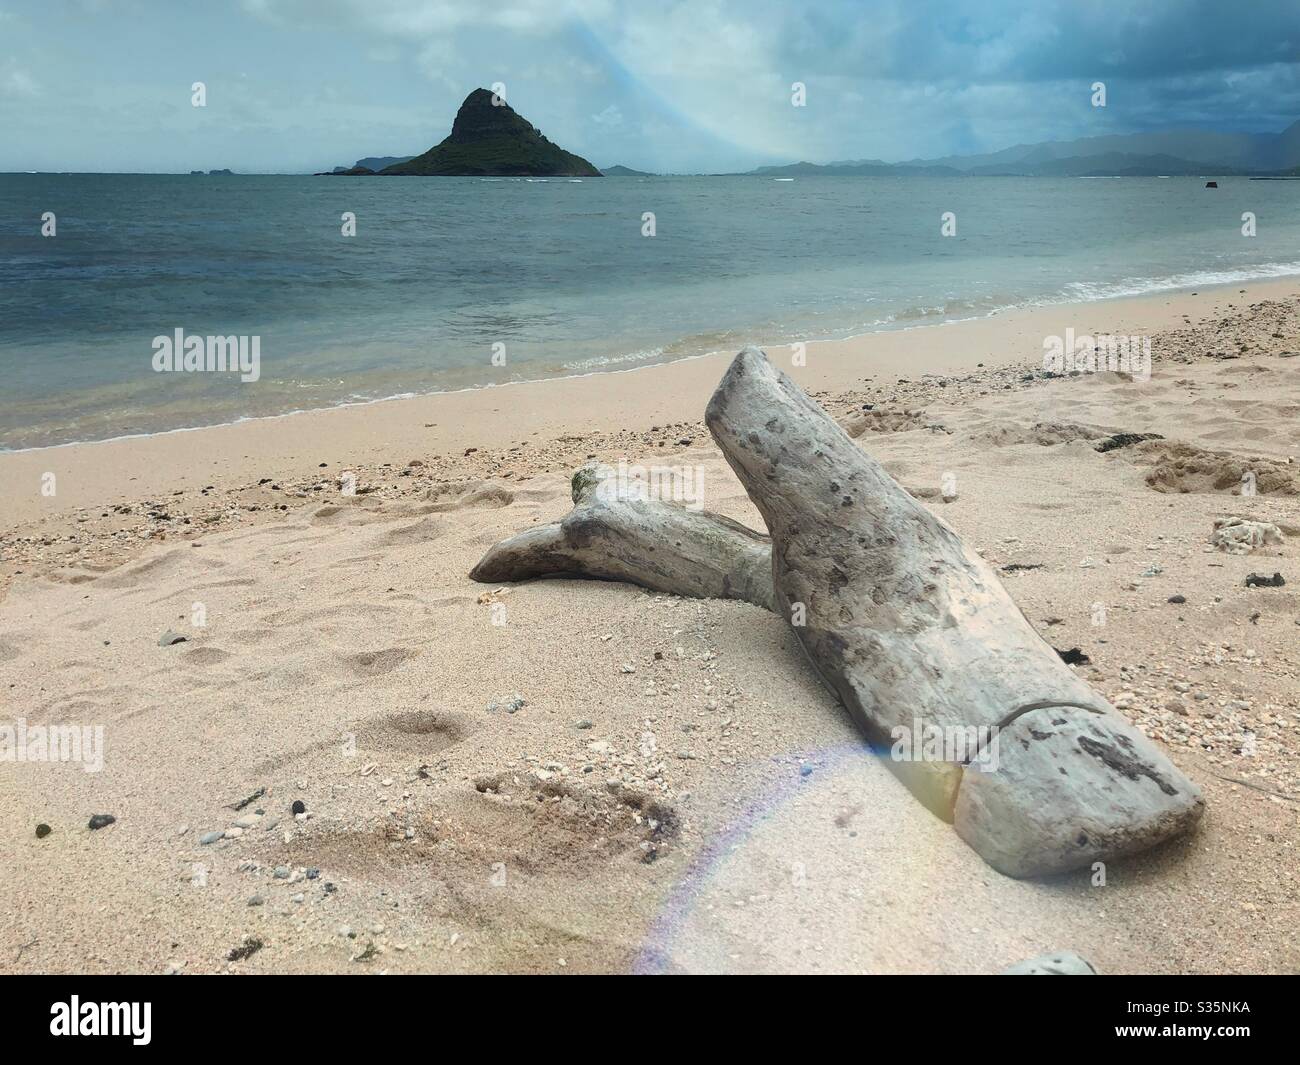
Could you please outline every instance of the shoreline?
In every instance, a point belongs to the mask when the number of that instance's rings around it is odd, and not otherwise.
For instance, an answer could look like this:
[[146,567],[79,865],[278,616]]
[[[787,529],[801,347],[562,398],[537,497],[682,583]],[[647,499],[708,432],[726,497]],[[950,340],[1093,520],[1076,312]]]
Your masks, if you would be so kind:
[[[210,454],[231,458],[238,451],[241,466],[281,468],[319,453],[333,467],[340,461],[372,461],[396,448],[410,453],[489,447],[549,429],[580,433],[589,425],[596,428],[647,426],[680,406],[676,401],[708,394],[721,371],[703,372],[735,352],[717,351],[638,366],[365,401],[217,424],[0,452],[0,489],[11,502],[11,525],[137,494],[157,494],[189,482]],[[1300,288],[1295,277],[1062,304],[1034,305],[977,317],[926,323],[807,343],[807,366],[785,368],[804,388],[842,388],[861,384],[860,370],[916,376],[973,371],[979,367],[1041,366],[1041,339],[1074,326],[1076,333],[1146,334],[1183,324],[1186,317],[1216,313],[1222,304],[1284,298]],[[620,386],[626,373],[643,373],[648,386],[628,397]],[[39,477],[53,472],[60,486],[54,498],[39,496]],[[761,345],[772,354],[790,351],[793,344]],[[502,397],[508,397],[515,412],[504,415]],[[1105,330],[1090,324],[1105,317]]]
[[[300,408],[270,414],[242,415],[233,420],[131,433],[94,439],[76,440],[18,448],[0,448],[0,457],[65,448],[88,446],[233,427],[245,424],[433,397],[647,370],[690,361],[735,354],[734,350],[717,349],[621,367],[618,362],[631,356],[609,356],[604,366],[583,371],[422,391],[406,391],[368,399],[345,399],[322,406]],[[955,326],[1013,315],[1064,309],[1082,310],[1094,306],[1215,291],[1241,285],[1259,287],[1290,284],[1300,281],[1300,269],[1281,273],[1251,273],[1245,278],[1182,283],[1187,274],[1173,275],[1170,286],[1160,285],[1134,292],[1117,292],[1084,299],[1051,299],[995,307],[986,313],[901,324],[894,315],[877,321],[875,329],[803,342],[809,348],[825,345],[859,344],[876,335]],[[791,348],[794,341],[748,341],[761,348]]]
[[[1041,881],[997,875],[877,759],[808,664],[783,618],[744,602],[665,596],[617,582],[542,579],[494,587],[467,576],[492,543],[569,512],[571,471],[588,459],[678,464],[699,472],[707,509],[757,529],[761,518],[701,422],[724,359],[656,365],[638,379],[610,373],[437,397],[0,459],[0,482],[26,494],[9,500],[28,515],[0,537],[0,662],[14,715],[36,724],[104,726],[103,772],[29,762],[0,777],[0,830],[11,843],[10,926],[0,936],[0,970],[28,972],[628,972],[996,972],[1015,961],[1069,946],[1106,973],[1291,972],[1297,969],[1300,689],[1296,560],[1300,536],[1300,475],[1291,426],[1300,406],[1300,283],[1027,313],[811,347],[794,376],[905,487],[991,565],[1029,622],[1097,692],[1162,748],[1205,794],[1208,812],[1194,835],[1115,863],[1102,890],[1087,870]],[[1041,373],[1042,336],[1066,330],[1152,334],[1152,375]],[[1276,524],[1285,538],[1243,555],[1214,550],[1209,534],[1229,514]],[[35,488],[43,468],[58,472],[58,495],[46,500]],[[1258,472],[1258,496],[1242,497],[1242,467]],[[1255,586],[1248,574],[1277,572],[1288,586]]]

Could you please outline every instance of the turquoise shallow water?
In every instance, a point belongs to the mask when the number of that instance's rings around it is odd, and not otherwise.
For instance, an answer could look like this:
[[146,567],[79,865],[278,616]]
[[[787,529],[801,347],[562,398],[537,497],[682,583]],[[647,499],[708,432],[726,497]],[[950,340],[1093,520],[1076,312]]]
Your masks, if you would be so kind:
[[[392,396],[626,367],[763,341],[812,340],[981,314],[1016,305],[1083,300],[1300,272],[1300,183],[1222,179],[1216,192],[1197,179],[836,178],[472,179],[367,179],[129,175],[0,175],[0,448],[22,448],[195,426]],[[260,378],[246,383],[231,373],[155,373],[153,337],[186,334],[260,337]],[[57,216],[57,236],[39,235],[44,211]],[[1245,210],[1257,215],[1257,237],[1240,233]],[[941,236],[942,213],[956,214],[957,235]],[[356,214],[356,237],[341,235],[343,212]],[[644,213],[654,213],[655,237],[642,236]]]

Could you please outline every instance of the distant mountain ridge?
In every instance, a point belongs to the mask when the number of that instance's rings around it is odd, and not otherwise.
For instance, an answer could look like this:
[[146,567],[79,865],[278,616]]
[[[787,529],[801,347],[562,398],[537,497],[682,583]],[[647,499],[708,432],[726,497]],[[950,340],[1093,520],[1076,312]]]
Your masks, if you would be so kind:
[[955,156],[924,160],[912,160],[903,165],[930,165],[949,166],[965,172],[983,172],[1006,169],[1029,170],[1064,159],[1093,157],[1111,154],[1173,157],[1194,165],[1242,170],[1277,171],[1300,166],[1300,120],[1278,133],[1252,134],[1189,129],[1109,135],[1015,146],[985,155]]
[[414,156],[382,156],[380,157],[368,157],[360,159],[353,164],[353,168],[364,168],[374,171],[378,171],[390,166],[406,162]]
[[891,164],[875,161],[846,162],[823,164],[815,164],[806,161],[782,166],[762,166],[748,173],[776,177],[808,175],[867,175],[912,176],[916,175],[935,176],[958,176],[962,171],[946,166],[928,166],[905,164]]
[[762,166],[748,173],[763,176],[831,175],[930,176],[1182,176],[1189,175],[1290,174],[1300,167],[1300,120],[1278,133],[1253,134],[1195,130],[1178,130],[1100,136],[1015,146],[992,153],[911,160],[892,164],[877,160],[855,160],[816,164],[804,162],[781,166]]
[[[356,161],[351,167],[339,166],[328,172],[321,172],[325,174],[338,175],[355,174],[367,172],[376,172],[388,166],[405,162],[414,156],[382,156],[380,157],[367,157]],[[315,176],[322,176],[320,173]]]
[[[855,176],[1032,176],[1055,177],[1154,176],[1294,176],[1300,173],[1300,120],[1277,133],[1236,133],[1191,129],[1108,135],[1018,145],[990,153],[949,156],[889,163],[876,159],[760,166],[744,174],[776,178],[806,175]],[[555,145],[503,101],[495,104],[489,91],[477,88],[466,98],[446,139],[420,156],[403,157],[385,156],[361,158],[352,168],[336,167],[333,175],[369,175],[574,176],[642,177],[655,175],[618,164],[599,170],[586,160]]]

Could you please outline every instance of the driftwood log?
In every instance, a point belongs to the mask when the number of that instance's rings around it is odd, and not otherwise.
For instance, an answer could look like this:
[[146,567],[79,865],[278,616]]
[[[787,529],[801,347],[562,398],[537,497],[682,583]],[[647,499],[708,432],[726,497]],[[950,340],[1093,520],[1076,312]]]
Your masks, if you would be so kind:
[[871,739],[884,745],[904,734],[919,748],[922,732],[948,736],[982,728],[997,741],[996,757],[978,765],[930,758],[892,762],[904,781],[994,867],[1014,877],[1052,873],[1142,850],[1194,825],[1204,806],[1199,791],[1159,750],[1069,668],[1031,626],[992,570],[952,529],[906,492],[824,412],[755,348],[737,355],[708,405],[705,422],[767,524],[773,543],[773,584],[778,611],[786,615],[816,669]]
[[649,497],[642,483],[623,479],[610,467],[590,462],[574,473],[570,487],[575,508],[560,521],[535,527],[494,546],[470,573],[473,580],[494,583],[560,576],[626,581],[660,592],[692,597],[738,599],[773,610],[770,538],[724,516]]
[[[766,522],[771,539],[721,516],[646,498],[636,487],[618,483],[607,467],[587,465],[573,476],[574,510],[561,521],[525,531],[493,548],[470,574],[492,583],[556,575],[622,580],[672,594],[744,600],[775,611],[789,621],[814,667],[873,744],[890,751],[900,734],[909,737],[912,756],[888,763],[916,795],[995,868],[1013,877],[1055,873],[1142,850],[1194,826],[1204,807],[1199,791],[1167,758],[1067,666],[1031,626],[992,571],[948,526],[909,495],[825,413],[756,349],[746,349],[734,360],[709,404],[705,421]],[[956,734],[984,745],[975,758],[926,757],[925,738]]]
[[1073,951],[1062,951],[1043,955],[1017,963],[1001,971],[1001,975],[1096,975],[1097,971],[1091,963]]

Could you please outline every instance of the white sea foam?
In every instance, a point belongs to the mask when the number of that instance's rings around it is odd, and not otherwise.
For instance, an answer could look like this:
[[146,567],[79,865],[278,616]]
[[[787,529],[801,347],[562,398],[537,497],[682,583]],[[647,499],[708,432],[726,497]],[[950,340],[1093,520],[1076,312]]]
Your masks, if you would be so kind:
[[564,370],[581,372],[636,362],[644,362],[660,359],[664,354],[664,348],[656,347],[624,353],[599,356],[566,362],[561,365]]
[[1271,264],[1258,264],[1230,269],[1192,271],[1164,277],[1144,278],[1126,278],[1115,281],[1099,282],[1076,282],[1066,285],[1061,293],[1062,301],[1073,302],[1087,302],[1208,286],[1300,276],[1300,260]]

